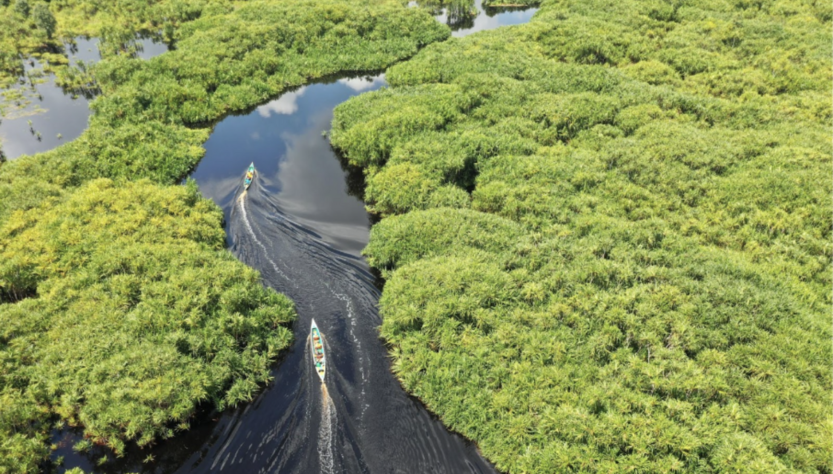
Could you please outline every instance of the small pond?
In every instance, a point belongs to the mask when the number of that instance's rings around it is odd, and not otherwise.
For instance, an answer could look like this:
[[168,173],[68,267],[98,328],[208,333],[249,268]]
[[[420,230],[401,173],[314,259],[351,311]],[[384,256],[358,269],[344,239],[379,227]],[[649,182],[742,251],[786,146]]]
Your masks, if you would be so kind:
[[[0,146],[6,158],[11,159],[24,155],[47,151],[76,138],[86,129],[90,113],[89,104],[91,98],[65,91],[55,84],[54,76],[48,75],[43,83],[35,84],[33,92],[28,84],[20,87],[30,88],[25,93],[32,102],[21,110],[12,111],[8,117],[0,117]],[[100,58],[97,38],[75,38],[75,45],[66,44],[66,52],[71,65],[83,60],[86,63],[97,62]],[[137,56],[143,59],[148,59],[163,53],[169,49],[166,44],[146,38],[136,40]],[[40,67],[37,61],[27,61],[24,66],[27,73]]]

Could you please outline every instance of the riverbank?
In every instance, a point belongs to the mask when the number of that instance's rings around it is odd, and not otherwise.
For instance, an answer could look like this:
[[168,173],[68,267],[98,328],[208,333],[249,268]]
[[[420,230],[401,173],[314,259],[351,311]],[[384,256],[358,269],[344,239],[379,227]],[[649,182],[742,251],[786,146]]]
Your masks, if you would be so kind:
[[[242,5],[211,3],[176,28],[177,48],[146,62],[121,54],[106,58],[94,68],[103,95],[93,102],[89,128],[76,140],[52,151],[0,163],[0,233],[0,318],[5,322],[0,349],[8,363],[0,383],[9,417],[0,424],[0,468],[16,472],[34,472],[48,453],[46,432],[63,423],[82,426],[91,443],[108,445],[118,453],[128,441],[145,445],[187,427],[187,421],[199,402],[211,401],[221,408],[248,399],[269,376],[265,368],[290,341],[286,327],[295,316],[287,299],[261,286],[258,275],[232,258],[222,246],[221,212],[189,188],[173,185],[199,162],[210,130],[199,125],[261,103],[286,89],[326,75],[344,71],[378,70],[414,54],[421,46],[448,37],[449,31],[424,12],[386,1],[370,4],[335,1],[253,2]],[[33,312],[42,316],[35,319],[22,317]],[[68,343],[75,351],[58,350]]]
[[373,229],[366,256],[388,279],[381,300],[382,336],[390,343],[399,379],[450,427],[477,442],[485,456],[506,472],[619,472],[628,470],[702,472],[818,472],[831,470],[830,287],[830,19],[830,6],[669,5],[638,1],[617,4],[547,1],[530,24],[435,44],[385,73],[392,88],[359,96],[337,108],[331,138],[352,164],[365,168],[367,207],[384,217]]

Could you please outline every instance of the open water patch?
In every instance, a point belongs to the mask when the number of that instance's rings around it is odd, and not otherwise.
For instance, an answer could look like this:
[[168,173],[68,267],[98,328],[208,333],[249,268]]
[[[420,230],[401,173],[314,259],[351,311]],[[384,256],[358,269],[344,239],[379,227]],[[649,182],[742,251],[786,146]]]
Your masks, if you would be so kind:
[[[28,155],[48,151],[66,142],[77,138],[87,127],[90,114],[89,103],[95,96],[91,93],[86,94],[65,90],[56,84],[54,75],[47,74],[42,82],[35,77],[29,80],[29,75],[36,74],[41,68],[41,64],[33,59],[25,62],[24,66],[25,74],[16,88],[31,102],[24,107],[9,112],[7,116],[0,118],[0,148],[6,158],[13,159],[23,155]],[[98,46],[99,39],[79,37],[64,46],[70,65],[77,65],[81,62],[89,66],[101,59]],[[132,46],[138,58],[147,59],[160,55],[168,50],[168,45],[150,38],[138,38]]]
[[[538,9],[534,7],[530,8],[518,7],[484,7],[481,0],[475,0],[472,5],[464,0],[460,2],[451,2],[445,5],[432,8],[437,20],[449,26],[453,37],[463,37],[481,31],[491,30],[503,26],[508,26],[521,24],[529,22]],[[426,8],[431,8],[431,2],[422,2]],[[415,6],[420,3],[412,2]]]

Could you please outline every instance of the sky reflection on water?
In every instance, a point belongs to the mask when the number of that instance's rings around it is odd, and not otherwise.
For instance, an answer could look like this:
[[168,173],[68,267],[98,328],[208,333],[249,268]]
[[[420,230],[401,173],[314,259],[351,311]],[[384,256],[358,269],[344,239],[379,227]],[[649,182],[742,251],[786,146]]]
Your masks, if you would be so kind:
[[[9,117],[0,117],[0,146],[7,159],[13,159],[23,155],[45,152],[76,138],[87,128],[90,113],[89,100],[83,96],[65,92],[55,84],[54,75],[49,75],[43,83],[35,85],[36,94],[27,93],[33,102],[23,109],[12,112]],[[80,60],[87,62],[97,62],[100,58],[98,50],[98,39],[75,38],[76,45],[66,47],[71,64],[75,64]],[[138,54],[139,58],[148,59],[168,51],[167,45],[148,39],[136,39],[141,48]],[[25,67],[27,71],[40,67],[36,61],[32,66],[27,60]]]

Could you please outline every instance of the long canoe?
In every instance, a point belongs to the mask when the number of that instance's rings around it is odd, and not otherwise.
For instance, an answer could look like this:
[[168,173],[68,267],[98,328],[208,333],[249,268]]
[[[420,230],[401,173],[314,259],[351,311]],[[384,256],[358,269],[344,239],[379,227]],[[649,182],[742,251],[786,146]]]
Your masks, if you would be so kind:
[[251,184],[253,180],[256,171],[253,162],[252,162],[249,167],[246,173],[244,180],[244,188],[247,190]]
[[313,318],[311,325],[310,341],[314,365],[317,372],[322,381],[324,381],[326,370],[326,359],[322,336]]

